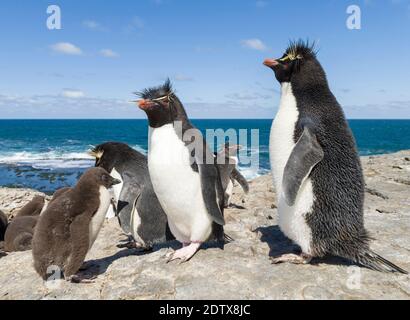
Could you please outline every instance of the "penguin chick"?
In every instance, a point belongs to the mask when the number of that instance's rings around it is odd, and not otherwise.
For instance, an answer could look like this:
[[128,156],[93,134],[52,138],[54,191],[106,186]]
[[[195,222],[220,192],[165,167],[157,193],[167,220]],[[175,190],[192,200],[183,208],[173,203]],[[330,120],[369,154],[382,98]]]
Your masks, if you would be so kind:
[[34,230],[39,218],[38,214],[37,216],[20,216],[13,219],[8,226],[5,234],[4,245],[4,251],[8,252],[12,252],[23,251],[31,250],[32,245],[32,241]]
[[17,217],[30,216],[39,216],[42,211],[46,203],[45,197],[43,196],[35,196],[32,200],[21,209],[19,211],[16,216],[17,219]]
[[[38,199],[32,201],[22,209],[23,211],[23,215],[21,215],[21,210],[19,213],[9,224],[5,233],[4,246],[4,250],[8,252],[20,251],[24,251],[31,250],[32,246],[32,240],[34,232],[35,227],[38,221],[39,215],[46,210],[47,206],[54,201],[61,195],[71,188],[63,188],[56,191],[53,196],[50,202],[45,201],[43,207],[37,206],[32,205],[34,201],[39,203],[39,199],[44,197],[38,197]],[[36,211],[40,210],[40,213],[35,215],[30,215],[31,211],[34,207]]]
[[224,207],[228,208],[231,202],[233,191],[235,181],[237,181],[241,186],[246,195],[249,191],[249,185],[247,181],[239,171],[237,168],[238,162],[237,153],[242,147],[238,145],[234,145],[230,146],[230,144],[226,143],[221,151],[215,154],[216,156],[221,178],[222,186],[225,194],[224,201]]
[[33,257],[35,270],[45,281],[56,267],[61,271],[66,280],[71,280],[77,282],[85,280],[75,275],[83,263],[87,253],[92,246],[104,221],[106,213],[109,208],[111,201],[110,189],[121,181],[110,176],[108,172],[102,168],[92,168],[85,172],[81,177],[75,187],[65,192],[50,203],[46,211],[41,215],[36,227],[33,239]]
[[406,271],[376,254],[369,248],[370,238],[364,226],[363,204],[364,200],[364,180],[361,165],[354,138],[339,104],[329,88],[325,73],[316,56],[315,47],[302,41],[292,43],[280,59],[268,59],[263,63],[273,70],[276,78],[281,86],[281,97],[279,109],[272,125],[270,140],[270,151],[271,167],[275,182],[278,202],[279,225],[282,231],[302,248],[302,256],[289,254],[273,259],[274,263],[285,262],[308,263],[312,257],[322,257],[326,255],[340,256],[371,269],[379,271],[407,273]]

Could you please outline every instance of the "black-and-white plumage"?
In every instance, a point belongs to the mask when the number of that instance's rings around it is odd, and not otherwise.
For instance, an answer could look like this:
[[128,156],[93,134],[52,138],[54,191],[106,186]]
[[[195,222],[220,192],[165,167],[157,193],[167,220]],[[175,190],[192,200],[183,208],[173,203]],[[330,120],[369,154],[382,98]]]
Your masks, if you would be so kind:
[[139,103],[139,107],[146,112],[149,122],[149,138],[148,167],[155,192],[168,218],[170,229],[177,240],[184,244],[184,248],[177,251],[170,256],[170,260],[179,259],[185,261],[191,258],[199,248],[200,244],[210,239],[223,240],[224,236],[223,229],[224,222],[223,209],[224,194],[221,184],[218,167],[215,163],[215,157],[208,147],[199,130],[192,125],[189,120],[182,104],[173,91],[169,80],[162,86],[145,90],[140,95],[142,99]]
[[164,242],[173,239],[167,224],[167,218],[161,206],[153,189],[148,169],[147,157],[124,143],[116,142],[107,142],[97,146],[89,153],[96,158],[96,166],[101,167],[110,172],[111,176],[121,180],[121,183],[113,187],[115,193],[116,207],[116,213],[123,231],[133,237],[133,243],[126,244],[127,246],[131,245],[148,250],[155,244]]
[[279,109],[272,126],[270,140],[270,152],[272,172],[274,176],[278,200],[279,225],[282,231],[301,247],[303,254],[300,259],[291,255],[275,258],[274,262],[292,261],[297,262],[307,262],[310,257],[322,257],[329,254],[343,257],[375,270],[384,271],[394,271],[406,273],[406,271],[379,256],[369,248],[370,237],[364,227],[363,209],[364,195],[364,182],[361,165],[353,136],[341,108],[329,88],[324,70],[317,59],[313,45],[299,41],[291,44],[281,59],[268,59],[263,63],[272,69],[281,85],[281,99]]

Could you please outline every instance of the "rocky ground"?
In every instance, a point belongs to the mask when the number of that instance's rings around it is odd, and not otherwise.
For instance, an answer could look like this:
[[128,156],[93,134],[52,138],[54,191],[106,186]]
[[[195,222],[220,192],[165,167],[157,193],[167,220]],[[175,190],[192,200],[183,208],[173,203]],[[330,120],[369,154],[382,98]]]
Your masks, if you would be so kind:
[[[190,261],[184,264],[173,262],[166,264],[164,256],[175,243],[155,249],[152,253],[144,254],[136,250],[118,249],[115,245],[124,238],[115,220],[107,221],[87,258],[92,264],[86,272],[97,276],[93,284],[73,284],[62,281],[54,281],[47,285],[37,276],[32,266],[31,252],[13,253],[0,259],[0,299],[410,299],[410,275],[384,274],[352,266],[348,262],[335,258],[314,261],[312,265],[271,265],[269,257],[297,249],[279,230],[276,220],[275,194],[270,176],[264,176],[251,181],[251,190],[244,204],[239,188],[235,189],[234,203],[238,206],[226,211],[226,232],[236,240],[226,245],[224,250],[214,247],[202,250]],[[367,184],[365,211],[366,225],[374,238],[373,249],[388,259],[410,271],[410,150],[394,154],[362,158]],[[0,209],[11,215],[37,192],[27,190],[0,189]]]

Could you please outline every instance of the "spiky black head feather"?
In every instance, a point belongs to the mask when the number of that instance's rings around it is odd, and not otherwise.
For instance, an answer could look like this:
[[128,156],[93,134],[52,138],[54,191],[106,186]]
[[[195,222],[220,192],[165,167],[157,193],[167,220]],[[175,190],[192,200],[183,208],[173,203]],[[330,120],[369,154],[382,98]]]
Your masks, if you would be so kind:
[[144,89],[144,90],[140,92],[136,92],[137,95],[143,99],[147,99],[151,100],[159,98],[165,96],[169,96],[174,94],[174,93],[170,79],[168,78],[163,85],[155,87]]
[[285,52],[285,56],[287,55],[292,57],[295,58],[299,57],[299,59],[309,59],[316,58],[317,51],[315,42],[309,42],[309,40],[305,41],[298,39],[300,40],[290,41],[289,45]]
[[168,78],[163,85],[156,87],[146,89],[141,92],[137,93],[143,100],[139,102],[140,108],[146,112],[149,121],[149,125],[154,128],[160,127],[178,120],[187,120],[187,116],[184,108],[181,102],[175,94],[175,92],[172,87],[171,81]]
[[301,40],[297,40],[290,42],[288,47],[282,57],[278,59],[266,59],[264,64],[273,70],[277,79],[280,83],[290,82],[294,85],[298,83],[305,86],[311,85],[315,86],[319,84],[328,85],[324,71],[316,57],[317,51],[315,43]]

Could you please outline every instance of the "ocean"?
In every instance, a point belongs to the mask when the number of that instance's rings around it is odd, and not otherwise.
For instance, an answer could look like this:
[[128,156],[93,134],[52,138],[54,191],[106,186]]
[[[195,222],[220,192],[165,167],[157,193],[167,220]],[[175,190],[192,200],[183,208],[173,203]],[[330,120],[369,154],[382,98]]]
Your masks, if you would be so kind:
[[[107,141],[120,141],[128,144],[137,150],[146,153],[148,132],[146,120],[0,120],[0,186],[32,188],[50,193],[61,187],[74,185],[79,176],[88,168],[93,166],[94,162],[87,152],[91,147]],[[369,155],[389,153],[410,148],[410,120],[350,120],[349,122],[357,142],[360,155]],[[241,129],[246,129],[248,140],[244,142],[249,148],[252,142],[251,129],[259,129],[259,147],[252,146],[250,152],[258,158],[258,166],[240,163],[240,169],[248,179],[250,179],[269,172],[269,134],[272,120],[234,120],[220,119],[218,120],[192,120],[193,124],[205,133],[205,129],[234,129],[236,133]]]

